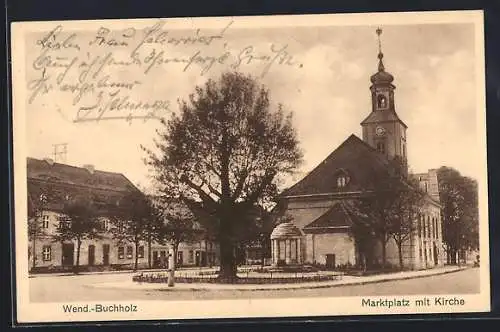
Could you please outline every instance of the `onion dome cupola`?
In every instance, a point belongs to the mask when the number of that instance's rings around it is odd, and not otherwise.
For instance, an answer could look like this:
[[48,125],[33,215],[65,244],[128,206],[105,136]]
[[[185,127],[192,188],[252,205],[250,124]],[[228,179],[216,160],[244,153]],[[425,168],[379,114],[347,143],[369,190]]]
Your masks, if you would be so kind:
[[373,109],[374,111],[379,110],[387,110],[389,109],[394,110],[394,92],[395,86],[391,84],[394,80],[394,76],[385,71],[385,67],[383,61],[384,56],[382,52],[380,36],[382,31],[379,27],[376,31],[378,38],[378,45],[379,49],[378,56],[378,71],[369,78],[372,83],[370,89],[372,93]]
[[394,91],[396,87],[393,84],[394,76],[386,71],[384,63],[384,56],[381,45],[381,39],[382,29],[377,27],[376,31],[378,42],[378,71],[370,77],[371,84],[370,88],[372,101],[372,111],[365,120],[361,123],[363,131],[363,140],[384,155],[390,159],[397,157],[406,162],[407,157],[406,144],[406,132],[407,126],[398,116],[395,109],[395,102]]

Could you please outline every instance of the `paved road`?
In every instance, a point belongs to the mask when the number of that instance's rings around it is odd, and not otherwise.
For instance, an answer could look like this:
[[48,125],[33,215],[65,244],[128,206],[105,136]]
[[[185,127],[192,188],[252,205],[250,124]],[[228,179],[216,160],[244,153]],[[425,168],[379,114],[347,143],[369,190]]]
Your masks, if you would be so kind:
[[412,279],[362,285],[345,286],[330,288],[313,289],[256,291],[208,290],[193,291],[189,290],[136,290],[92,288],[88,284],[108,282],[117,282],[130,280],[132,274],[85,275],[75,276],[41,276],[30,279],[30,298],[32,302],[59,302],[102,301],[147,300],[184,300],[217,299],[279,298],[302,297],[367,296],[413,295],[424,294],[434,295],[441,294],[463,294],[478,293],[480,289],[479,280],[479,269],[475,268],[441,275]]

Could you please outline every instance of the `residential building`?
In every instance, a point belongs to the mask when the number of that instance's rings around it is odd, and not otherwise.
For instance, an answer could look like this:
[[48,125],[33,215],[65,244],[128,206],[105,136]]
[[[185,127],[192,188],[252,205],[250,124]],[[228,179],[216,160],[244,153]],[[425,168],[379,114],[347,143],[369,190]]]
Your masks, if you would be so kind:
[[[30,235],[29,248],[29,266],[40,270],[64,267],[69,268],[76,264],[77,256],[77,244],[73,241],[55,242],[54,237],[59,227],[70,227],[71,221],[65,216],[64,207],[69,200],[85,197],[90,198],[96,210],[100,224],[100,238],[83,240],[80,251],[79,265],[99,269],[131,267],[135,261],[136,250],[134,243],[119,243],[112,235],[111,229],[117,225],[112,224],[111,211],[116,211],[123,207],[124,199],[130,194],[140,190],[122,174],[97,170],[91,165],[80,167],[59,163],[47,158],[43,160],[32,158],[27,158],[27,174],[29,218],[36,218],[39,230]],[[201,239],[190,243],[180,243],[177,259],[177,264],[183,266],[202,266],[217,263],[216,247],[210,242]],[[150,255],[153,267],[167,267],[169,246],[152,242]],[[137,249],[139,267],[149,267],[149,246],[145,241],[141,241]]]

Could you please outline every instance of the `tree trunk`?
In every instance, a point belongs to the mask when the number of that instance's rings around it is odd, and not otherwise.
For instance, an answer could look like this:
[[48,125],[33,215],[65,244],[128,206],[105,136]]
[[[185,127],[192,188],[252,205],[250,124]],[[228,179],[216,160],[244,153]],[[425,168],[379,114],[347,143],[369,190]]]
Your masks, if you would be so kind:
[[74,271],[76,275],[79,271],[80,254],[81,244],[82,240],[78,238],[77,241],[77,253],[76,264],[74,268]]
[[457,250],[455,248],[451,247],[450,248],[448,252],[449,261],[450,265],[454,265],[457,264],[456,256],[457,252]]
[[149,234],[148,239],[148,266],[150,270],[152,267],[152,261],[151,263],[152,255],[151,249],[152,243],[152,239],[151,234]]
[[222,142],[220,151],[221,157],[221,188],[220,221],[219,229],[218,229],[220,245],[220,269],[218,277],[219,281],[223,283],[232,283],[236,281],[236,277],[237,268],[235,260],[235,247],[231,237],[233,235],[231,224],[233,203],[231,199],[230,176],[229,178],[230,168],[229,170],[230,162],[229,137],[228,133],[229,129],[223,125],[222,128]]
[[386,266],[386,247],[387,241],[384,239],[383,238],[381,242],[382,250],[382,268],[385,268]]
[[397,243],[398,247],[399,263],[399,264],[401,271],[404,267],[403,259],[402,246],[402,242],[398,241]]
[[138,254],[139,240],[136,238],[134,242],[135,248],[135,258],[134,267],[134,271],[137,271],[138,267]]
[[234,250],[235,252],[235,247],[227,237],[227,236],[223,235],[220,244],[220,269],[218,277],[220,282],[225,283],[232,283],[236,280],[237,274],[237,269],[235,259]]
[[174,264],[176,268],[178,266],[177,257],[178,249],[180,242],[180,241],[175,240],[173,244],[174,258]]
[[32,258],[33,260],[32,265],[32,269],[33,271],[36,267],[36,236],[33,236],[33,240],[32,255],[33,256]]
[[261,267],[263,268],[265,265],[265,255],[267,248],[264,244],[265,243],[261,243]]

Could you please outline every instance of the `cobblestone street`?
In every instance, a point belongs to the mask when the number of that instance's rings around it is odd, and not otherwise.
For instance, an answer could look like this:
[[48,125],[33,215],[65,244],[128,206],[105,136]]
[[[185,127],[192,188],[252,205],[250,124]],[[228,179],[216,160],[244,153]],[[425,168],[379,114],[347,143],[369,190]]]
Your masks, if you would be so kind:
[[125,282],[131,280],[133,273],[127,273],[68,276],[37,276],[30,279],[30,301],[35,302],[62,302],[95,301],[156,300],[189,300],[212,299],[244,299],[267,298],[314,297],[357,296],[413,295],[424,294],[432,295],[443,294],[471,294],[480,292],[478,267],[466,270],[439,275],[420,278],[359,285],[342,286],[329,288],[306,289],[243,291],[245,290],[200,290],[196,291],[190,290],[119,289],[97,288],[91,286],[99,283]]

